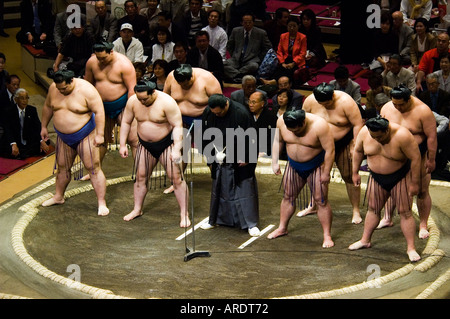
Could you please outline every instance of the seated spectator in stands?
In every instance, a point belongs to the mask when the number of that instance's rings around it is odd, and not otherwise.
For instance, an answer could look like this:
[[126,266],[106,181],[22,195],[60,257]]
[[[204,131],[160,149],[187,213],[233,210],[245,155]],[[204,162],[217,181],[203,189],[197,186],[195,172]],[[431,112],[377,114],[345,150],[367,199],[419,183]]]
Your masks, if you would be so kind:
[[436,71],[431,74],[437,74],[439,84],[439,88],[449,93],[450,93],[450,55],[448,54],[443,54],[440,59],[440,70]]
[[271,18],[270,17],[266,10],[267,9],[266,0],[233,0],[229,8],[229,18],[227,24],[227,33],[231,33],[234,28],[239,27],[242,23],[242,17],[250,12],[254,15],[254,17],[264,22]]
[[133,26],[130,24],[126,23],[121,26],[119,34],[121,35],[118,39],[113,42],[114,47],[114,51],[118,52],[128,57],[128,58],[132,63],[137,62],[144,62],[144,51],[142,43],[138,39],[134,37]]
[[317,26],[316,17],[315,13],[311,9],[303,10],[300,16],[300,21],[299,32],[306,35],[307,43],[306,65],[311,68],[317,69],[321,68],[326,64],[327,54],[322,42],[322,36],[320,28]]
[[335,87],[333,89],[343,91],[350,95],[355,101],[359,106],[361,103],[361,98],[360,85],[349,78],[349,71],[347,67],[342,65],[335,68],[334,74],[335,80],[331,80],[329,83]]
[[9,148],[3,149],[2,148],[0,156],[4,157],[22,159],[40,155],[42,151],[47,152],[50,148],[45,142],[41,140],[40,131],[41,133],[41,122],[40,122],[36,107],[27,104],[29,99],[28,92],[24,89],[20,88],[15,91],[14,98],[15,104],[5,112],[4,128]]
[[399,11],[395,11],[397,12],[392,13],[393,23],[393,30],[394,34],[398,37],[398,52],[402,59],[404,65],[411,65],[410,53],[411,37],[413,33],[413,29],[409,26],[403,23],[403,14]]
[[165,27],[168,29],[171,34],[172,38],[172,42],[176,43],[179,42],[183,42],[187,44],[187,40],[185,32],[182,28],[182,27],[172,21],[172,18],[170,13],[166,11],[161,11],[158,15],[158,26]]
[[372,116],[363,117],[366,119],[370,118],[376,115],[379,115],[382,108],[385,104],[391,101],[390,95],[387,94],[383,92],[376,94],[374,98],[374,107],[372,108],[366,108],[366,114],[368,114],[373,110],[375,110],[375,113],[371,113],[374,115]]
[[415,33],[411,36],[410,43],[410,50],[411,68],[416,74],[418,71],[418,66],[423,55],[427,51],[436,48],[437,38],[430,32],[429,28],[429,24],[427,20],[423,18],[419,18],[415,21],[414,28]]
[[184,13],[183,19],[181,24],[180,24],[185,32],[188,42],[189,47],[191,48],[195,46],[195,34],[203,28],[208,25],[208,20],[207,13],[202,8],[203,0],[189,0],[189,10]]
[[18,75],[13,74],[6,76],[6,82],[4,87],[0,92],[0,114],[4,114],[2,112],[14,105],[14,94],[18,88],[20,88],[21,79],[20,79]]
[[207,31],[201,30],[196,33],[195,38],[195,46],[190,49],[188,53],[186,58],[188,63],[193,67],[199,67],[209,71],[215,76],[223,88],[223,78],[224,68],[221,55],[218,51],[209,44],[209,35]]
[[388,97],[390,97],[390,92],[392,88],[388,86],[384,86],[383,83],[383,78],[381,74],[377,73],[374,72],[369,78],[368,80],[368,84],[370,88],[366,93],[366,100],[365,109],[367,110],[376,107],[375,98],[378,94],[382,93],[384,94]]
[[239,83],[244,75],[249,74],[255,75],[268,50],[272,47],[265,31],[264,30],[254,26],[254,16],[251,14],[245,14],[242,18],[242,26],[233,29],[227,44],[227,48],[231,55],[231,58],[226,60],[224,64],[225,77],[229,80]]
[[64,39],[61,45],[61,48],[56,58],[53,68],[55,72],[59,70],[61,63],[68,58],[73,59],[66,64],[67,69],[74,71],[76,77],[80,77],[84,75],[85,66],[87,61],[93,53],[93,46],[95,42],[91,34],[85,31],[85,20],[82,19],[79,27],[72,28],[69,35]]
[[147,7],[143,8],[140,9],[139,14],[147,18],[148,25],[149,27],[149,31],[150,41],[153,42],[154,38],[154,32],[156,28],[158,25],[158,14],[162,11],[158,7],[160,0],[147,0]]
[[438,35],[436,48],[426,51],[423,55],[420,61],[416,78],[416,86],[419,91],[423,90],[422,85],[426,75],[435,71],[439,70],[440,65],[439,61],[441,56],[447,55],[450,51],[449,46],[449,35],[446,33],[442,33]]
[[220,12],[217,10],[209,10],[208,13],[208,25],[201,30],[203,30],[208,32],[210,40],[210,45],[218,51],[221,55],[223,61],[227,60],[226,59],[227,48],[228,36],[225,30],[219,25],[220,17]]
[[178,25],[183,21],[184,14],[189,8],[188,0],[161,0],[160,4],[159,6],[162,11],[165,11],[169,13],[171,22],[172,21]]
[[33,44],[42,43],[45,41],[49,41],[53,39],[53,29],[54,25],[51,4],[48,0],[23,0],[20,4],[20,24],[21,30],[17,33],[16,38],[17,41],[22,44]]
[[450,114],[450,93],[443,90],[439,88],[439,79],[437,73],[431,73],[427,75],[426,80],[428,90],[420,92],[417,97],[423,102],[430,107],[432,111],[437,113],[448,117]]
[[256,91],[261,92],[265,95],[267,96],[267,92],[257,89],[256,82],[257,84],[257,82],[256,78],[252,75],[245,75],[242,79],[242,89],[234,91],[230,94],[230,98],[235,101],[238,102],[243,105],[248,109],[249,105],[248,103],[250,95]]
[[286,111],[291,109],[292,108],[293,108],[292,102],[293,98],[292,91],[287,89],[282,89],[278,92],[277,97],[277,109],[274,109],[274,113],[275,111],[278,118],[279,117],[283,115]]
[[403,84],[408,87],[411,91],[414,96],[416,92],[416,87],[415,76],[414,72],[402,66],[401,57],[397,54],[390,57],[387,63],[384,63],[384,71],[382,72],[383,80],[383,85],[393,88]]
[[276,9],[274,19],[270,19],[264,22],[263,28],[267,33],[268,37],[272,44],[272,48],[278,48],[278,46],[281,34],[288,32],[287,25],[288,20],[290,16],[289,9],[282,7]]
[[145,77],[147,73],[147,66],[145,62],[134,62],[133,65],[135,69],[136,77],[136,83],[140,81],[145,80]]
[[173,54],[173,50],[174,44],[171,39],[171,34],[167,28],[165,27],[158,26],[155,31],[155,35],[156,43],[152,47],[152,56],[151,60],[153,64],[157,59],[163,59],[169,62],[175,59]]
[[443,180],[450,181],[450,173],[447,167],[450,160],[450,139],[449,122],[449,118],[434,112],[433,113],[436,119],[437,133],[437,138],[438,142],[436,156],[436,167],[434,172],[432,172],[432,179],[439,179]]
[[105,2],[107,0],[99,0],[95,2],[95,10],[97,14],[94,18],[90,20],[90,23],[87,27],[88,32],[93,36],[96,42],[106,41],[111,43],[117,39],[118,35],[118,28],[121,27],[117,25],[118,22],[114,15],[111,15],[107,10]]
[[[259,148],[258,152],[260,156],[268,155],[269,157],[271,154],[272,146],[275,133],[276,125],[277,121],[277,117],[273,111],[268,109],[267,104],[267,97],[263,93],[256,91],[250,95],[249,100],[249,109],[255,121],[255,128],[257,129],[258,137],[258,144]],[[262,140],[265,137],[266,143]]]
[[184,42],[179,42],[175,43],[173,48],[173,52],[175,59],[169,62],[169,68],[171,72],[181,66],[181,64],[186,64],[187,62],[187,54],[189,50],[187,44]]
[[138,14],[138,10],[137,5],[133,0],[126,0],[124,4],[125,10],[127,14],[123,17],[118,20],[118,27],[125,23],[129,23],[133,26],[134,36],[145,46],[150,45],[150,39],[149,28],[147,20],[144,16]]
[[[56,14],[55,24],[53,32],[53,36],[55,43],[55,44],[59,51],[61,47],[62,42],[69,34],[70,36],[71,31],[68,26],[67,23],[70,14],[65,11]],[[81,12],[80,17],[81,21],[86,21],[86,15],[82,13]]]
[[156,83],[156,89],[160,91],[163,91],[165,82],[168,74],[170,73],[168,63],[167,61],[161,59],[157,59],[153,64],[153,75],[150,79],[150,81],[152,81]]
[[404,23],[408,23],[408,19],[415,20],[421,17],[429,21],[431,17],[431,12],[433,4],[433,0],[401,0],[400,11],[402,12],[403,16]]
[[372,57],[376,60],[380,57],[385,56],[389,56],[393,54],[398,54],[399,41],[397,36],[394,33],[392,29],[393,27],[393,21],[392,16],[388,13],[382,13],[380,19],[380,29],[375,29],[372,40]]
[[278,92],[272,97],[272,102],[274,111],[279,109],[278,100],[278,93],[279,91],[283,89],[287,89],[291,91],[292,93],[292,101],[290,102],[295,109],[300,109],[302,108],[304,96],[300,93],[293,89],[292,88],[292,79],[286,76],[281,76],[277,81]]

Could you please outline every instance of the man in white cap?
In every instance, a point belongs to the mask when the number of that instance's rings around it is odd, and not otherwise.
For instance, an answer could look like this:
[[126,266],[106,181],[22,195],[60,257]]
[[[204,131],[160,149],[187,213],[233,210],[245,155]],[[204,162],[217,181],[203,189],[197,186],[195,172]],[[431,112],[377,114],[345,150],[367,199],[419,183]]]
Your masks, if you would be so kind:
[[132,63],[137,62],[144,62],[144,51],[142,43],[138,39],[134,37],[133,27],[130,23],[125,23],[121,25],[119,35],[120,33],[120,37],[116,39],[113,43],[114,47],[113,50],[117,52],[121,53],[128,57]]

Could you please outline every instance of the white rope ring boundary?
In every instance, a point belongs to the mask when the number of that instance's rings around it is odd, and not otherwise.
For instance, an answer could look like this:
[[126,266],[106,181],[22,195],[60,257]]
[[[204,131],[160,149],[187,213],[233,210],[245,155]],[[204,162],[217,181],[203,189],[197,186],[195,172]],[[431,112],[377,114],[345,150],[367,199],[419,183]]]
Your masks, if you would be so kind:
[[[111,291],[87,285],[59,275],[51,271],[32,258],[28,253],[24,245],[23,236],[25,229],[38,213],[37,207],[44,201],[52,197],[52,193],[47,193],[18,208],[20,212],[26,213],[19,220],[13,228],[11,238],[12,246],[17,256],[32,269],[42,276],[72,289],[91,295],[95,299],[128,299],[128,297],[116,295]],[[431,216],[428,222],[430,235],[423,253],[431,255],[416,265],[409,264],[387,275],[365,282],[347,287],[322,292],[293,296],[289,296],[273,299],[315,299],[328,298],[377,287],[410,274],[414,270],[424,272],[432,267],[440,261],[445,254],[443,251],[437,249],[440,238],[440,232]],[[39,186],[1,207],[0,212],[4,209],[26,198],[39,192],[55,183],[55,178]],[[448,270],[447,273],[439,278],[439,284],[435,284],[430,286],[421,294],[416,298],[426,298],[436,289],[440,287],[445,281],[449,280],[450,275]],[[65,199],[94,189],[91,184],[66,191]],[[131,181],[131,177],[126,176],[113,179],[107,180],[107,186],[121,183]],[[256,172],[262,174],[273,174],[272,168],[270,167],[257,167]],[[336,169],[331,180],[336,183],[344,183]],[[209,167],[194,168],[194,173],[209,173]],[[0,299],[5,298],[24,298],[22,297],[0,293]],[[432,185],[449,187],[450,183],[444,182],[437,182]],[[417,207],[413,204],[413,214],[418,215]],[[360,172],[361,175],[370,175],[366,172]],[[367,186],[362,183],[361,189]]]

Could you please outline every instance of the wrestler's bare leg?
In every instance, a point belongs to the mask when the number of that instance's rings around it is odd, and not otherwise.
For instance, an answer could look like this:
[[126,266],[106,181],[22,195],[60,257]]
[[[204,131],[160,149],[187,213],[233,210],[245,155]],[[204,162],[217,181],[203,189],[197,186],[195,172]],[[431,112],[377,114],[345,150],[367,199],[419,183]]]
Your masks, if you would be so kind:
[[422,159],[421,184],[421,191],[417,197],[417,205],[419,216],[420,221],[419,228],[419,238],[424,239],[429,238],[428,224],[428,220],[430,215],[432,202],[429,192],[429,187],[431,179],[431,174],[426,174],[425,163],[426,156],[423,156]]
[[377,229],[379,229],[387,227],[392,227],[393,225],[393,221],[392,219],[393,213],[395,209],[395,205],[396,204],[392,203],[392,198],[389,198],[387,202],[384,207],[384,215],[379,224],[377,227]]
[[54,196],[48,200],[44,201],[41,205],[45,207],[50,206],[57,204],[63,204],[65,200],[64,199],[64,194],[67,187],[71,179],[71,168],[77,154],[76,151],[58,139],[57,152],[56,156],[57,160],[57,168],[56,179],[55,184],[56,188]]
[[410,261],[414,262],[420,260],[420,257],[415,248],[415,242],[416,226],[414,218],[411,211],[406,213],[400,213],[400,225],[405,238],[407,243],[407,253],[410,259]]
[[306,208],[300,211],[295,215],[298,217],[303,217],[312,214],[316,214],[317,212],[317,208],[314,202],[312,201],[311,201]]
[[[130,213],[123,217],[124,221],[129,221],[143,214],[142,209],[143,205],[148,189],[146,183],[147,174],[145,162],[146,162],[146,152],[142,151],[141,155],[139,158],[139,163],[135,164],[137,165],[136,179],[134,185],[134,208]],[[153,169],[157,164],[157,160],[149,155],[148,162],[149,167],[148,176],[151,176]]]
[[354,183],[346,183],[346,190],[352,206],[352,223],[355,224],[360,224],[362,221],[362,217],[361,217],[359,204],[360,204],[361,189],[360,186],[357,187],[352,184]]
[[[274,239],[288,234],[288,227],[289,221],[295,211],[296,205],[296,200],[295,200],[299,193],[306,183],[307,182],[295,173],[291,174],[297,180],[293,183],[291,182],[290,184],[286,183],[287,177],[289,174],[285,173],[283,184],[284,186],[284,193],[282,201],[280,205],[280,222],[278,228],[272,232],[266,237],[269,239]],[[295,187],[296,184],[299,187]]]
[[161,156],[160,160],[166,171],[168,177],[172,184],[174,188],[174,193],[180,208],[180,227],[185,228],[190,226],[191,224],[188,213],[188,205],[187,186],[185,180],[182,178],[180,164],[175,163],[171,161],[168,157],[170,156],[171,148],[172,147],[168,147]]
[[[109,214],[109,209],[107,208],[105,196],[106,196],[106,179],[104,174],[101,168],[100,159],[100,152],[99,147],[94,146],[94,140],[96,132],[97,131],[93,130],[88,137],[81,142],[78,147],[80,156],[85,168],[89,172],[90,180],[96,194],[98,203],[98,216],[105,216]],[[83,149],[81,150],[81,146]]]

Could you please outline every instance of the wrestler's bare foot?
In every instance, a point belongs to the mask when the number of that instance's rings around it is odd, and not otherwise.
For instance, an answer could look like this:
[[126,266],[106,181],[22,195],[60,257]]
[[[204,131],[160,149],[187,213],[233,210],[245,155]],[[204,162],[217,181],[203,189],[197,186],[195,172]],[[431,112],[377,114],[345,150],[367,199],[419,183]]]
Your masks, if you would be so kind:
[[420,239],[424,239],[428,238],[430,234],[429,233],[427,229],[420,229],[419,232],[419,237]]
[[391,227],[393,226],[393,222],[392,220],[382,219],[379,223],[379,224],[376,229],[381,229],[387,227]]
[[63,199],[55,199],[55,197],[53,197],[43,202],[42,205],[43,207],[47,207],[55,205],[59,205],[64,204],[65,200]]
[[106,206],[102,205],[100,207],[99,205],[98,211],[98,215],[101,216],[106,216],[108,215],[110,211],[109,210]]
[[163,191],[164,194],[169,194],[174,192],[174,188],[172,184],[171,186]]
[[330,238],[332,237],[325,237],[322,245],[322,248],[330,248],[334,246],[334,243],[332,239]]
[[277,228],[277,229],[270,233],[267,237],[269,239],[275,239],[275,238],[284,236],[288,234],[287,230],[281,229],[282,228]]
[[317,212],[317,210],[312,206],[308,206],[308,207],[300,211],[295,215],[298,217],[303,217],[310,214],[316,214]]
[[88,174],[84,176],[79,180],[82,181],[89,181],[91,178],[89,174]]
[[186,228],[191,226],[191,222],[188,216],[183,216],[181,217],[180,226],[182,228]]
[[355,224],[360,224],[362,221],[363,220],[361,216],[359,211],[357,212],[353,212],[352,223]]
[[411,262],[416,262],[420,260],[421,258],[419,254],[414,250],[412,250],[407,252],[409,258]]
[[356,250],[364,248],[369,248],[371,247],[371,243],[364,243],[360,241],[358,241],[352,244],[347,248],[350,250]]
[[137,212],[133,210],[133,211],[128,214],[127,215],[123,217],[123,220],[127,221],[131,221],[133,219],[137,217],[139,217],[143,215],[143,211]]

